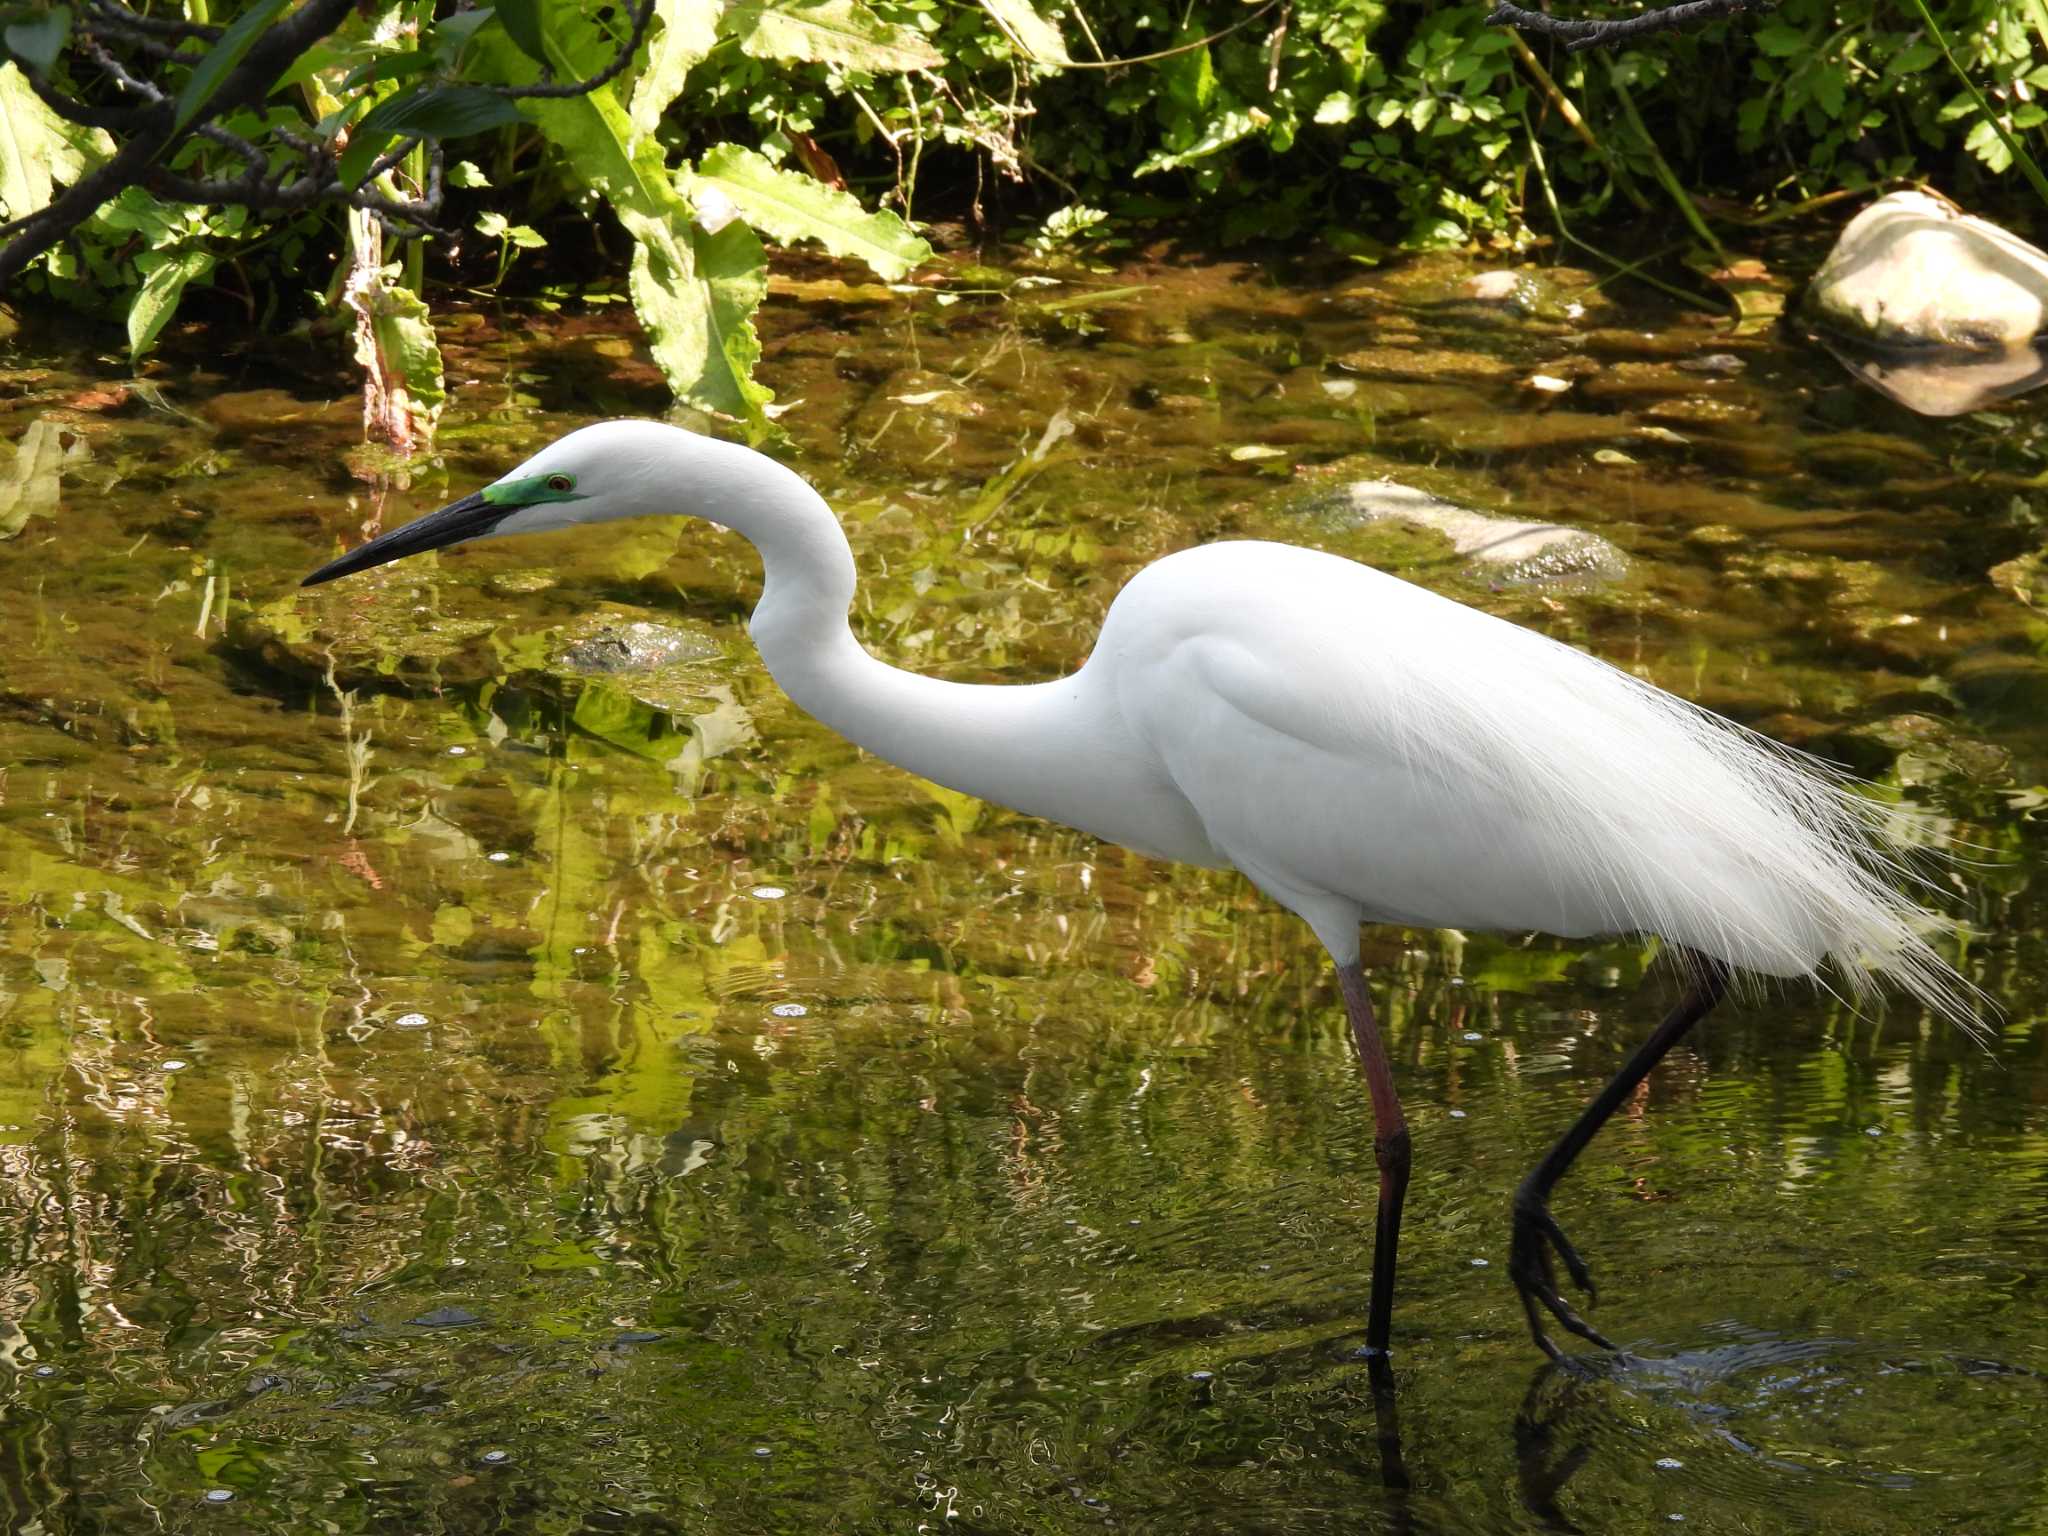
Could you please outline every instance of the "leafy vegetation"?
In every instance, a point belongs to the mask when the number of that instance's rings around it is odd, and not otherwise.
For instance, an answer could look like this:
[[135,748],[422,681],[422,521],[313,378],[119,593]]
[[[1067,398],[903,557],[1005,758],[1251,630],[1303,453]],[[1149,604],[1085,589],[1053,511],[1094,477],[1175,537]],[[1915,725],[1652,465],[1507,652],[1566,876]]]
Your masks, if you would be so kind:
[[2014,170],[2040,181],[2027,146],[2048,124],[2048,0],[1946,0],[1901,11],[1858,0],[1788,0],[1766,19],[1653,38],[1621,52],[1573,54],[1489,24],[1486,7],[1393,0],[1192,0],[1174,12],[1049,0],[649,0],[595,7],[576,0],[501,0],[501,4],[188,1],[181,13],[37,0],[0,9],[0,210],[9,220],[0,276],[13,292],[121,317],[138,360],[197,289],[238,300],[248,321],[352,327],[373,428],[402,450],[431,439],[443,389],[429,306],[436,291],[498,288],[516,255],[626,282],[657,361],[681,400],[771,431],[752,319],[766,291],[766,242],[815,244],[898,282],[930,254],[914,218],[963,213],[1056,259],[1147,221],[1176,220],[1222,242],[1277,238],[1357,253],[1481,240],[1517,246],[1554,218],[1680,211],[1710,247],[1706,217],[1738,221],[1901,178],[1932,176],[1965,197]]

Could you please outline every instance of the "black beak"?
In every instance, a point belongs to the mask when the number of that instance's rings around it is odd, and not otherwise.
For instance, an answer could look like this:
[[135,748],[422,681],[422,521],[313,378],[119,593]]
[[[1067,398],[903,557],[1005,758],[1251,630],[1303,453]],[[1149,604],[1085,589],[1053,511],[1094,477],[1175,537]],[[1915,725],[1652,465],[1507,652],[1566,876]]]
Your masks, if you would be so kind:
[[479,491],[395,530],[389,531],[314,572],[302,580],[302,586],[310,587],[384,563],[472,539],[487,533],[516,508],[493,504]]

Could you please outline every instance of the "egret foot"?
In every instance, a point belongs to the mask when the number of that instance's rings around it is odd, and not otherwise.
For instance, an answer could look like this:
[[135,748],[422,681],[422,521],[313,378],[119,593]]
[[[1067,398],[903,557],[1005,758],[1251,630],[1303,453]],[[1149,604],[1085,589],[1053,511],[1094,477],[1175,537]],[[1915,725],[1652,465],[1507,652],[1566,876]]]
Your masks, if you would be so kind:
[[1548,1209],[1546,1195],[1524,1183],[1513,1203],[1509,1273],[1520,1294],[1534,1342],[1552,1359],[1561,1361],[1565,1356],[1543,1329],[1539,1303],[1568,1331],[1603,1349],[1614,1350],[1612,1343],[1588,1324],[1557,1287],[1553,1257],[1562,1261],[1574,1284],[1591,1300],[1596,1299],[1595,1289],[1583,1260]]
[[1557,1287],[1553,1257],[1562,1260],[1573,1282],[1591,1298],[1594,1293],[1588,1269],[1548,1209],[1549,1194],[1615,1109],[1637,1088],[1667,1051],[1719,1002],[1728,987],[1729,971],[1725,964],[1708,956],[1689,956],[1692,981],[1680,1001],[1523,1181],[1513,1201],[1509,1271],[1520,1295],[1534,1341],[1553,1361],[1567,1358],[1543,1330],[1543,1308],[1566,1330],[1605,1350],[1616,1348],[1585,1321]]

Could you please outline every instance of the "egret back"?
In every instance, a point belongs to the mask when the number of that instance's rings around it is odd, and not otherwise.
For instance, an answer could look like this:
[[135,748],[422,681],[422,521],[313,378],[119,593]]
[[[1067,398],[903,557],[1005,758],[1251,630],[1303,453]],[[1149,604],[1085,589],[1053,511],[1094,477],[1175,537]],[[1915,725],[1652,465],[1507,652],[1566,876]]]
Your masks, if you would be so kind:
[[1281,544],[1232,542],[1193,549],[1149,566],[1118,596],[1089,669],[1112,670],[1124,713],[1198,814],[1210,840],[1255,882],[1309,919],[1342,959],[1344,923],[1358,918],[1490,930],[1540,930],[1570,937],[1645,931],[1754,974],[1813,975],[1827,962],[1857,990],[1886,975],[1939,1013],[1968,1023],[1967,986],[1926,941],[1942,921],[1902,893],[1912,871],[1890,815],[1822,766],[1572,648],[1342,558]]

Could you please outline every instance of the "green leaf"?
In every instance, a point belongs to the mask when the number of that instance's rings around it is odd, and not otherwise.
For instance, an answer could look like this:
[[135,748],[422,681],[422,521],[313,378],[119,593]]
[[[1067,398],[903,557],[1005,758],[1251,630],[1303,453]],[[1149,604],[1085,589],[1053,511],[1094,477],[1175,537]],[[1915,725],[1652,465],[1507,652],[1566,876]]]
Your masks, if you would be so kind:
[[745,223],[736,219],[712,236],[692,227],[686,241],[639,239],[629,281],[637,313],[649,329],[653,353],[680,397],[732,416],[765,423],[763,407],[773,396],[752,379],[762,351],[751,320],[766,294],[766,259],[757,237]]
[[24,20],[11,22],[0,35],[10,53],[32,65],[39,74],[47,76],[54,66],[69,37],[72,25],[72,13],[69,5],[58,5]]
[[1835,64],[1820,64],[1815,67],[1811,87],[1812,98],[1830,118],[1839,118],[1844,111],[1847,80],[1843,70]]
[[719,9],[718,0],[657,0],[655,21],[659,29],[649,44],[647,62],[632,92],[629,116],[635,137],[651,133],[672,101],[681,93],[689,71],[710,52],[715,43]]
[[1954,96],[1936,112],[1936,122],[1948,122],[1972,114],[1976,109],[1976,99],[1967,91]]
[[290,0],[259,0],[249,10],[238,17],[193,68],[177,98],[173,133],[182,132],[208,102]]
[[521,51],[536,62],[545,65],[547,61],[541,16],[540,0],[496,0],[495,17]]
[[180,243],[191,237],[193,231],[180,209],[160,200],[139,185],[124,187],[116,198],[101,208],[96,215],[97,220],[108,229],[129,231],[141,236],[150,248],[157,249]]
[[695,173],[688,173],[688,188],[709,187],[724,195],[750,224],[779,242],[816,240],[835,256],[860,259],[886,281],[896,281],[932,255],[929,245],[892,212],[868,212],[852,194],[828,186],[800,172],[776,166],[756,152],[728,142],[707,151]]
[[1208,157],[1258,131],[1261,124],[1260,118],[1245,110],[1230,110],[1221,114],[1207,125],[1199,139],[1187,148],[1172,152],[1156,152],[1142,161],[1133,174],[1141,176],[1184,166]]
[[361,180],[375,160],[395,138],[414,136],[437,139],[465,137],[523,120],[517,106],[507,98],[475,86],[426,85],[403,91],[379,103],[354,128],[338,169],[343,184],[353,186]]
[[[713,237],[695,228],[690,208],[677,189],[653,136],[637,136],[612,86],[607,85],[579,97],[533,102],[531,117],[583,182],[606,198],[635,244],[629,288],[656,362],[679,397],[702,408],[747,420],[762,432],[769,428],[763,407],[773,396],[751,376],[760,351],[751,320],[766,290],[765,257],[751,229],[737,219]],[[556,77],[577,78],[600,66],[607,40],[595,31],[579,34],[558,10],[543,15],[544,37]],[[501,69],[516,61],[498,58]]]
[[346,214],[349,246],[342,299],[357,316],[355,358],[365,371],[365,426],[399,453],[408,454],[429,447],[446,397],[442,360],[427,306],[419,294],[398,279],[398,267],[383,264],[384,236],[371,214],[352,209]]
[[495,14],[491,6],[483,6],[467,11],[460,11],[435,23],[428,38],[428,50],[441,65],[452,70],[457,65],[464,50],[478,29],[487,24]]
[[113,140],[104,130],[83,128],[62,120],[41,102],[18,67],[10,63],[0,66],[0,211],[9,219],[18,219],[49,205],[56,182],[70,183],[113,154]]
[[346,75],[336,93],[344,95],[365,86],[383,81],[398,80],[431,70],[436,66],[436,61],[430,53],[409,50],[385,53],[359,64]]
[[1148,176],[1160,170],[1174,170],[1207,158],[1256,133],[1266,125],[1266,113],[1233,110],[1219,115],[1202,130],[1202,136],[1183,150],[1148,154],[1132,176]]
[[739,0],[725,12],[726,25],[747,56],[787,62],[829,63],[860,71],[884,73],[939,69],[946,62],[918,31],[884,21],[858,0]]
[[463,85],[433,85],[415,88],[392,97],[373,108],[357,126],[356,133],[381,132],[388,137],[417,136],[434,139],[464,137],[520,121],[522,116],[513,100],[479,87]]
[[1312,118],[1317,124],[1332,125],[1347,124],[1354,120],[1358,111],[1358,101],[1348,92],[1338,91],[1329,94],[1318,104]]
[[1808,50],[1813,46],[1807,33],[1799,29],[1781,24],[1772,24],[1758,29],[1754,35],[1756,43],[1761,52],[1772,57],[1790,57]]
[[[1164,81],[1167,100],[1185,117],[1200,118],[1208,115],[1215,91],[1215,73],[1209,48],[1203,47],[1172,52],[1156,66]],[[1199,33],[1185,28],[1186,37],[1176,39],[1176,46],[1199,37]]]
[[1992,122],[1986,118],[1974,125],[1966,137],[1964,148],[1974,154],[1994,173],[2002,173],[2012,166],[2013,158],[2009,147]]
[[447,170],[447,181],[449,186],[459,189],[488,188],[491,184],[487,176],[475,163],[468,160],[458,160]]
[[185,287],[192,281],[206,275],[215,264],[215,256],[203,250],[188,249],[167,254],[146,252],[137,257],[137,266],[145,272],[144,280],[128,310],[127,325],[131,361],[138,363],[148,353],[161,331],[173,316]]
[[[441,354],[426,303],[403,283],[387,282],[366,298],[375,363],[384,370],[384,377],[402,382],[414,431],[423,442],[429,442],[446,396]],[[362,353],[368,349],[359,343],[358,360],[370,364]]]
[[1887,77],[1922,71],[1940,59],[1940,51],[1932,42],[1920,41],[1908,45],[1894,54],[1886,64],[1884,72]]
[[1028,0],[981,0],[981,4],[1013,44],[1031,60],[1042,65],[1058,67],[1072,63],[1058,28],[1038,14]]

